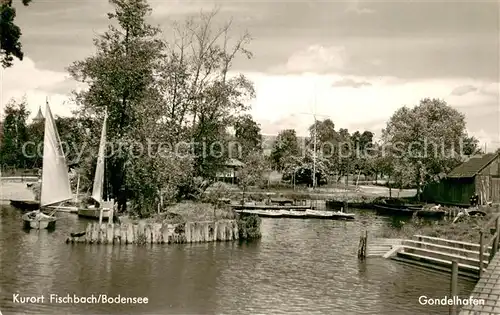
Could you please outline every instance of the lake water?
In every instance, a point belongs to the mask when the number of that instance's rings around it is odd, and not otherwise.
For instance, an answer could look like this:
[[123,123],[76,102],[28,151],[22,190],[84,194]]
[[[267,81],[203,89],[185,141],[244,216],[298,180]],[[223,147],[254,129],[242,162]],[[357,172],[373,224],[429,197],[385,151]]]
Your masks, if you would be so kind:
[[[250,243],[233,242],[189,245],[123,246],[70,244],[64,242],[69,233],[82,230],[87,222],[71,214],[61,214],[55,231],[50,233],[45,230],[25,232],[21,228],[21,212],[8,206],[0,206],[0,311],[4,314],[280,314],[447,314],[447,307],[423,306],[418,303],[419,296],[442,297],[449,294],[450,276],[418,269],[381,258],[368,258],[365,263],[357,260],[356,254],[360,233],[367,227],[371,233],[391,228],[390,220],[357,210],[357,220],[352,222],[318,220],[262,219],[262,240]],[[86,296],[103,294],[126,297],[147,297],[149,303],[140,305],[108,304],[48,304],[49,294]],[[45,295],[45,304],[13,304],[13,294],[24,296]],[[459,284],[460,295],[468,297],[474,286],[474,282],[462,279]]]

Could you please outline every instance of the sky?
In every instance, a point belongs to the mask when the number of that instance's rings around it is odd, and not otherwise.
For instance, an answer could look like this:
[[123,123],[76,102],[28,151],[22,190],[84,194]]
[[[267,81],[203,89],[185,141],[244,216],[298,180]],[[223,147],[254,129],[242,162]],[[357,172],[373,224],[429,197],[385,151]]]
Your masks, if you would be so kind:
[[[225,0],[217,1],[158,0],[149,2],[153,9],[151,23],[160,25],[167,40],[171,37],[172,21],[182,21],[202,10],[207,11],[218,8],[217,23],[232,19],[234,37],[248,29],[253,39],[248,48],[254,55],[253,59],[240,58],[235,61],[232,72],[244,74],[255,83],[256,98],[251,101],[251,114],[260,125],[264,134],[277,134],[281,129],[294,128],[299,135],[305,135],[316,114],[318,119],[331,118],[337,128],[346,128],[350,131],[369,130],[378,135],[394,111],[403,106],[416,106],[422,98],[439,98],[461,111],[466,117],[468,132],[478,138],[488,151],[500,147],[499,50],[500,9],[496,1],[418,1],[354,1],[299,1]],[[17,21],[23,32],[22,41],[26,59],[1,73],[1,105],[26,94],[33,117],[47,97],[56,115],[69,115],[75,106],[68,94],[73,90],[81,87],[69,78],[66,69],[73,61],[81,60],[95,52],[92,39],[106,30],[108,22],[106,14],[113,9],[106,0],[36,0],[28,7],[18,6]]]

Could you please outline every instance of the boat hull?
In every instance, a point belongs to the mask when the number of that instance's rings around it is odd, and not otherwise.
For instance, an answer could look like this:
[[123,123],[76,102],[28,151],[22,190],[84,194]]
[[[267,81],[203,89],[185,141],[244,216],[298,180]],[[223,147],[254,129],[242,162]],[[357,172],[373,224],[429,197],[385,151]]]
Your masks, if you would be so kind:
[[47,230],[55,229],[56,221],[58,219],[52,216],[47,218],[43,218],[37,219],[30,216],[33,213],[31,212],[24,214],[22,218],[23,220],[23,227],[26,229],[49,229]]
[[407,216],[412,216],[414,212],[419,211],[416,209],[411,209],[404,207],[393,206],[383,205],[385,206],[379,205],[374,205],[375,208],[378,215],[386,215]]
[[420,210],[416,212],[416,216],[420,218],[440,219],[444,218],[445,214],[446,216],[446,211],[442,210],[437,211],[435,210]]
[[10,204],[14,207],[21,210],[26,211],[32,211],[36,210],[40,208],[40,203],[36,201],[26,200],[10,200]]
[[331,211],[315,211],[315,210],[297,211],[290,210],[290,211],[283,210],[279,211],[273,210],[236,210],[236,212],[242,215],[258,215],[259,217],[274,218],[281,218],[304,219],[316,219],[339,220],[355,220],[355,214]]
[[[81,217],[93,219],[97,219],[98,220],[100,216],[100,210],[102,209],[97,208],[93,209],[89,209],[79,208],[77,214],[78,212],[78,216]],[[102,218],[104,219],[108,219],[110,215],[110,210],[108,209],[104,209],[103,212]]]

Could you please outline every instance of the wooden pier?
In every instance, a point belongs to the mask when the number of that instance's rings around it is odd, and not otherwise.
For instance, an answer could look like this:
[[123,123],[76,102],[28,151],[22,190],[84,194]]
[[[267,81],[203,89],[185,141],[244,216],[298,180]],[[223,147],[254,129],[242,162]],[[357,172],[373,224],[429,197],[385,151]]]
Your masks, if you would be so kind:
[[[481,267],[480,278],[473,291],[470,296],[475,299],[481,299],[485,302],[478,305],[469,305],[463,306],[460,315],[471,315],[500,314],[500,254],[498,253],[500,238],[500,213],[497,213],[483,228],[481,231],[480,242],[480,250],[483,251],[483,245],[487,248],[491,245],[491,249],[486,270],[483,272],[482,265]],[[493,235],[489,238],[485,240],[482,236],[492,233],[490,232],[494,231]]]

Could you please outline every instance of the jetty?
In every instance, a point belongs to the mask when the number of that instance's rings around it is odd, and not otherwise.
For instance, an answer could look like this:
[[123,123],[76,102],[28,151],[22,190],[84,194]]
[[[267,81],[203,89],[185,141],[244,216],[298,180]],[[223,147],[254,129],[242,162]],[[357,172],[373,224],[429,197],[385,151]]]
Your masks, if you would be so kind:
[[282,218],[305,219],[319,219],[342,220],[355,220],[355,215],[351,213],[347,213],[332,211],[306,210],[300,210],[298,211],[290,209],[284,210],[285,209],[277,210],[267,210],[235,210],[235,212],[241,215],[258,215],[259,217],[276,218]]
[[[481,299],[485,302],[463,306],[459,314],[464,315],[500,314],[500,256],[499,252],[500,236],[500,212],[498,212],[481,228],[478,243],[471,243],[421,235],[415,235],[410,239],[395,240],[391,239],[369,239],[366,232],[361,235],[360,246],[358,250],[358,256],[363,259],[369,257],[383,257],[420,268],[429,269],[442,272],[451,273],[451,296],[457,296],[457,277],[460,276],[474,279],[478,281],[470,296],[475,299]],[[450,308],[450,314],[457,314],[457,309]]]

